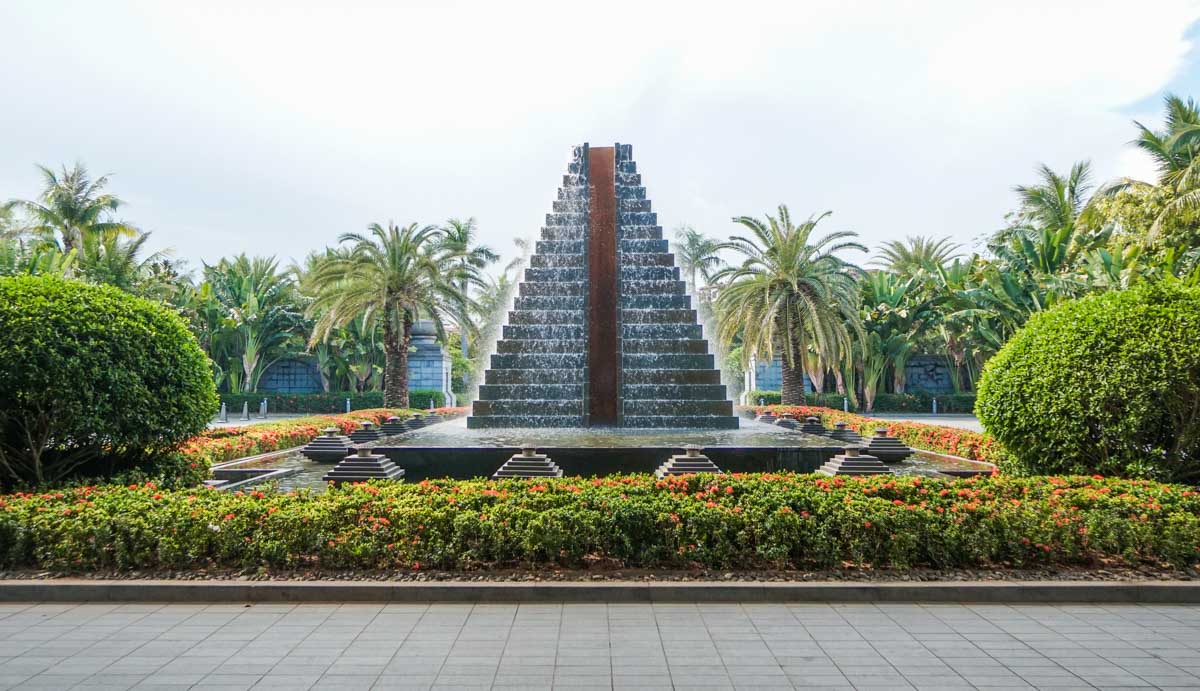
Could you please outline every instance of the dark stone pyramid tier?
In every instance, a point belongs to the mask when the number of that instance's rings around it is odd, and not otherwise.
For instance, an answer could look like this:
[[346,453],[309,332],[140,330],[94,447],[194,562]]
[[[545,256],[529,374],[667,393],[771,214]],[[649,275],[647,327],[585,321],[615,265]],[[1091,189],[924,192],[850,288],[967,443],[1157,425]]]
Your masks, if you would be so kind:
[[738,421],[709,348],[679,270],[665,240],[633,157],[631,144],[616,146],[616,177],[620,340],[622,425],[626,427],[738,428]]
[[[722,429],[737,428],[738,423],[683,282],[633,161],[630,145],[614,146],[615,182],[605,193],[616,201],[617,318],[619,375],[617,423],[621,427]],[[536,427],[573,427],[586,425],[589,418],[588,257],[590,235],[589,146],[574,147],[567,173],[525,274],[467,423],[470,428]]]
[[585,312],[587,271],[586,257],[588,208],[587,145],[573,148],[568,170],[536,246],[501,335],[468,420],[470,428],[537,427],[574,427],[583,425],[587,350]]

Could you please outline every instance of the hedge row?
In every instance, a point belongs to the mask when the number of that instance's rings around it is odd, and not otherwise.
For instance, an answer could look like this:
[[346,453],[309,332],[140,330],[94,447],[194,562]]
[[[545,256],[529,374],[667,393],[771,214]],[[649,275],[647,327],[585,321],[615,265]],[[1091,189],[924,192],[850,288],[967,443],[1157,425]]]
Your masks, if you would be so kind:
[[[226,406],[231,419],[242,411],[243,405],[247,404],[252,415],[257,413],[261,401],[266,398],[269,412],[278,413],[345,413],[346,399],[350,398],[351,410],[384,408],[383,393],[379,391],[360,392],[281,393],[220,393],[220,399]],[[411,408],[426,410],[432,401],[434,408],[441,408],[446,404],[445,396],[441,391],[432,389],[416,389],[409,392],[409,404]]]
[[889,435],[896,436],[912,448],[919,449],[1002,465],[1006,463],[1008,457],[1004,450],[994,439],[983,433],[952,427],[919,423],[875,419],[824,407],[804,406],[756,406],[752,408],[739,408],[740,412],[757,414],[765,410],[770,410],[777,414],[789,411],[799,419],[812,415],[818,416],[826,427],[832,427],[834,423],[841,421],[863,436],[871,435],[877,428],[886,428]]
[[[337,427],[347,434],[357,428],[362,421],[369,421],[381,424],[388,416],[427,412],[408,409],[379,409],[354,411],[348,414],[306,417],[244,426],[211,429],[191,439],[182,446],[181,451],[186,458],[205,464],[212,464],[258,454],[285,449],[305,444],[327,427]],[[440,408],[434,410],[448,417],[455,417],[464,413],[464,408]]]
[[[895,394],[881,393],[876,395],[873,412],[898,412],[931,413],[933,400],[937,399],[938,413],[972,413],[975,405],[975,394],[931,394],[923,392]],[[833,393],[807,393],[805,397],[806,405],[821,406],[840,410],[843,406],[844,395]],[[752,405],[780,405],[782,392],[773,390],[756,390],[749,392],[748,399]],[[851,400],[845,401],[852,412],[858,410]]]
[[963,568],[1123,563],[1184,566],[1196,563],[1200,545],[1200,497],[1183,486],[1095,477],[986,478],[946,481],[909,477],[837,478],[785,473],[656,479],[648,474],[581,479],[385,483],[331,488],[326,494],[224,493],[208,490],[166,491],[147,484],[0,497],[0,567],[71,571],[227,568],[306,569],[478,569],[515,566],[579,568],[593,566],[736,569],[785,568],[834,568],[843,566]]

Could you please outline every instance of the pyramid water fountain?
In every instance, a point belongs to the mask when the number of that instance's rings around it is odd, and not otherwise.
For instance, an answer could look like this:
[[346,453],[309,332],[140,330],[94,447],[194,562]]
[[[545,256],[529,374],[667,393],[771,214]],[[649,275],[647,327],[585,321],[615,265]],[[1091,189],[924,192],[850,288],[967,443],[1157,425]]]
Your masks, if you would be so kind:
[[466,425],[470,428],[545,428],[584,427],[733,429],[739,426],[686,290],[633,160],[631,146],[595,147],[575,146],[563,182],[519,288],[519,292]]

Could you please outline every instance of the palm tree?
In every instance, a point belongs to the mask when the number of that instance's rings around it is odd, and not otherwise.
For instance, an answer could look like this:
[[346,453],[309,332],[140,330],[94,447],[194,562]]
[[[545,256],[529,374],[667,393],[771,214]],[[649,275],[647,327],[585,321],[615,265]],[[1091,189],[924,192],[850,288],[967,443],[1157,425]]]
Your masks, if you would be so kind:
[[114,231],[88,232],[81,237],[79,266],[81,274],[86,280],[115,286],[127,292],[137,292],[143,279],[147,277],[155,264],[164,260],[166,255],[158,251],[144,258],[138,258],[151,233],[140,233],[134,238],[127,240]]
[[861,269],[837,256],[838,252],[851,249],[866,252],[865,246],[851,240],[856,234],[845,230],[818,238],[814,237],[815,228],[830,211],[794,226],[786,205],[780,205],[777,215],[761,220],[745,216],[732,219],[752,232],[750,237],[733,236],[722,246],[743,255],[743,263],[719,271],[712,280],[719,285],[717,299],[718,339],[728,347],[738,335],[742,335],[744,352],[773,354],[776,348],[782,348],[783,404],[803,403],[803,362],[810,345],[832,365],[852,353],[853,336],[863,336],[857,318]]
[[1041,181],[1034,185],[1019,185],[1014,187],[1021,201],[1018,217],[1023,224],[1037,228],[1057,228],[1074,227],[1089,203],[1089,194],[1092,188],[1090,161],[1080,161],[1073,164],[1067,176],[1061,175],[1044,164],[1038,166],[1037,171]]
[[133,235],[137,229],[112,217],[123,202],[118,197],[103,192],[108,182],[107,175],[91,180],[86,168],[77,162],[71,170],[64,167],[59,174],[44,166],[37,166],[43,175],[45,186],[37,201],[11,200],[5,207],[22,209],[31,219],[30,231],[57,245],[66,253],[81,245],[86,236],[100,234]]
[[933,271],[960,256],[958,250],[962,247],[948,238],[936,238],[920,236],[909,236],[904,241],[892,240],[884,243],[876,263],[888,271],[904,275],[913,274],[920,270]]
[[[465,296],[469,289],[469,277],[478,277],[480,271],[500,259],[500,256],[486,245],[476,245],[477,223],[476,218],[472,217],[465,220],[450,218],[441,229],[443,234],[440,243],[443,249],[450,251],[458,256],[457,263],[463,276],[458,287]],[[469,333],[473,323],[465,311],[456,315],[459,324],[461,352],[464,358],[469,358]],[[470,378],[465,374],[464,379]]]
[[297,306],[296,285],[290,271],[280,271],[275,257],[248,257],[243,254],[230,259],[222,258],[217,264],[203,268],[207,289],[201,292],[211,300],[206,310],[210,330],[210,355],[225,371],[231,390],[255,391],[262,376],[271,365],[290,351],[289,346],[300,331],[301,319]]
[[681,225],[675,229],[675,238],[674,249],[684,273],[690,277],[689,286],[694,293],[699,294],[699,286],[697,282],[697,273],[701,276],[707,284],[722,262],[719,253],[722,248],[721,243],[698,232],[688,225]]
[[1156,187],[1166,192],[1166,201],[1157,215],[1150,230],[1150,236],[1155,237],[1161,234],[1164,225],[1174,219],[1185,217],[1193,221],[1200,210],[1200,105],[1190,98],[1186,100],[1169,93],[1164,100],[1164,129],[1156,131],[1135,120],[1135,124],[1139,129],[1139,137],[1133,143],[1153,159],[1158,170],[1158,179],[1155,184],[1126,179],[1109,186],[1105,192],[1110,194],[1126,189],[1150,191]]
[[384,405],[390,407],[408,407],[408,356],[413,322],[422,316],[433,318],[440,335],[444,336],[443,317],[464,314],[471,304],[460,288],[463,279],[474,280],[464,274],[456,253],[448,251],[443,243],[443,231],[435,226],[418,227],[416,223],[401,228],[390,222],[386,228],[378,224],[368,226],[369,235],[347,233],[340,236],[339,243],[351,243],[346,254],[335,254],[320,262],[309,277],[315,298],[308,308],[308,315],[318,315],[310,339],[310,347],[328,337],[333,330],[362,317],[369,325],[382,325],[384,348]]

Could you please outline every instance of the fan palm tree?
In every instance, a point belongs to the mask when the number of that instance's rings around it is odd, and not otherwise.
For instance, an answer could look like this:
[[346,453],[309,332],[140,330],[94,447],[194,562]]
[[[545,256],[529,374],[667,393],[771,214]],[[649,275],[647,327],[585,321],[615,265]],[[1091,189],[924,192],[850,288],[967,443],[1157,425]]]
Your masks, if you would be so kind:
[[123,202],[118,197],[103,192],[108,182],[107,175],[92,180],[83,164],[76,163],[72,169],[64,167],[60,174],[44,166],[38,166],[44,177],[44,189],[37,200],[12,200],[5,205],[9,208],[19,208],[27,214],[31,222],[29,230],[46,241],[56,244],[66,253],[80,246],[86,236],[99,234],[134,235],[137,229],[122,221],[114,219],[114,215]]
[[750,231],[749,237],[733,236],[723,246],[744,256],[742,263],[719,271],[712,280],[719,285],[717,297],[718,339],[728,347],[739,334],[743,339],[744,352],[773,354],[776,348],[782,349],[783,404],[803,403],[803,359],[810,345],[832,366],[852,353],[854,336],[863,337],[857,318],[859,302],[858,282],[864,271],[836,255],[846,250],[866,251],[853,232],[841,231],[815,238],[816,226],[830,211],[795,226],[785,205],[779,205],[777,216],[768,216],[763,220],[745,216],[732,219]]
[[348,233],[341,235],[338,242],[350,244],[346,253],[332,255],[319,263],[310,276],[314,297],[307,314],[317,317],[310,339],[310,347],[328,337],[333,330],[361,317],[367,326],[382,325],[384,346],[384,404],[389,407],[408,407],[408,354],[413,323],[423,315],[432,318],[444,338],[443,317],[460,315],[470,308],[470,302],[460,287],[465,277],[456,253],[447,250],[443,242],[443,231],[435,226],[418,227],[416,223],[403,227],[389,223],[386,228],[378,224],[368,225],[368,234]]
[[698,232],[688,225],[682,225],[675,229],[676,242],[674,244],[674,250],[684,273],[690,277],[689,284],[693,292],[698,294],[700,287],[697,282],[697,275],[703,278],[706,284],[710,281],[714,273],[722,263],[719,253],[722,248],[721,243]]
[[[458,287],[465,296],[469,289],[469,276],[477,278],[482,269],[499,260],[500,256],[487,246],[476,244],[476,236],[478,231],[476,218],[472,217],[465,220],[450,218],[442,228],[441,248],[457,255],[457,261],[462,278]],[[469,358],[469,333],[472,329],[473,322],[465,311],[456,315],[459,326],[461,351],[464,358]]]
[[911,275],[920,270],[933,271],[960,256],[958,250],[962,247],[948,238],[936,238],[920,236],[910,236],[903,240],[892,240],[884,243],[875,263],[888,271],[903,275]]

